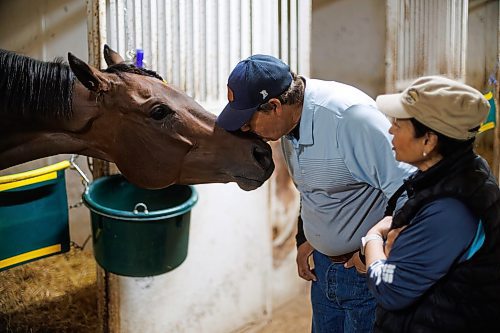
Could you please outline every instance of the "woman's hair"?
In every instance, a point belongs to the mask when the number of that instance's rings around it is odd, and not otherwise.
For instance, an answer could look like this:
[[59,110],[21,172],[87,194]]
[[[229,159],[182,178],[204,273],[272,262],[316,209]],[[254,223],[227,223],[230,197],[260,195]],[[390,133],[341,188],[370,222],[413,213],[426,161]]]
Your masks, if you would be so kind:
[[[283,105],[287,105],[302,104],[304,99],[304,82],[300,76],[293,72],[290,72],[292,76],[292,81],[288,89],[283,93],[280,96],[276,97]],[[272,103],[267,102],[259,106],[258,110],[269,111],[273,109]]]
[[423,136],[427,133],[434,133],[438,138],[438,142],[436,148],[439,154],[440,154],[444,157],[448,156],[453,153],[459,150],[464,150],[472,146],[476,138],[472,138],[468,140],[459,140],[448,137],[431,129],[414,118],[410,118],[410,122],[411,121],[415,130],[415,137],[419,138]]

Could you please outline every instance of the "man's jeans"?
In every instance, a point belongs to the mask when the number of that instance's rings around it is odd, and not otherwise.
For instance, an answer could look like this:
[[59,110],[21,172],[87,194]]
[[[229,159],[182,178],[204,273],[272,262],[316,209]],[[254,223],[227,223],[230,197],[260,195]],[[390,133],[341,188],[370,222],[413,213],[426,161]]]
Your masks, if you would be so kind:
[[372,332],[375,318],[375,311],[376,303],[367,286],[366,275],[362,275],[356,271],[354,267],[348,269],[344,268],[344,264],[334,263],[326,256],[314,250],[313,256],[317,281],[312,283],[311,292],[311,300],[313,312],[312,333],[359,333]]

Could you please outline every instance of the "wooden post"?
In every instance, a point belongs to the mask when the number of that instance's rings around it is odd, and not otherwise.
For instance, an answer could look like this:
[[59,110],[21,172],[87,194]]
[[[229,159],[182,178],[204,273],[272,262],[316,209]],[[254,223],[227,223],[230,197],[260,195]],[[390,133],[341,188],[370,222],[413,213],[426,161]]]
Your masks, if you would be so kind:
[[[98,294],[97,304],[99,327],[100,333],[106,333],[119,332],[120,321],[119,318],[118,295],[119,286],[118,279],[97,265],[96,275]],[[104,63],[103,51],[103,47],[106,42],[106,22],[105,18],[106,8],[106,0],[87,0],[87,24],[89,52],[89,64],[97,68],[103,68]],[[92,174],[94,179],[110,174],[110,163],[103,160],[92,158]]]

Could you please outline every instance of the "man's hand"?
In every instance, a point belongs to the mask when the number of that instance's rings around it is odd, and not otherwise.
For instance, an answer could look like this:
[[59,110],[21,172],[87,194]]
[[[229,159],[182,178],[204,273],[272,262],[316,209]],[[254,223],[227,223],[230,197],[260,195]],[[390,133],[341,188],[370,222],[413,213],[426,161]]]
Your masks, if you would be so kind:
[[312,271],[309,263],[309,259],[312,254],[314,250],[312,246],[306,241],[299,246],[297,250],[297,257],[296,259],[298,271],[299,276],[307,281],[317,281],[316,277]]
[[367,271],[366,266],[361,260],[359,254],[360,256],[360,252],[358,251],[353,254],[353,255],[344,265],[345,268],[350,268],[354,266],[359,273],[362,274],[366,274]]

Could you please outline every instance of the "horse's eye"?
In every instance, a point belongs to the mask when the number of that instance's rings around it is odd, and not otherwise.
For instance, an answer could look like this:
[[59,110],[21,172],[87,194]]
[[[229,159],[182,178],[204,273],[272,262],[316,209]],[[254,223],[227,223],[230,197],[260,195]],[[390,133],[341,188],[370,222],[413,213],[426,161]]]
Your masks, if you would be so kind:
[[155,120],[161,120],[163,119],[170,114],[174,113],[174,111],[164,105],[157,105],[159,106],[155,106],[150,112],[149,116]]

